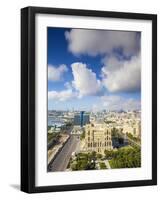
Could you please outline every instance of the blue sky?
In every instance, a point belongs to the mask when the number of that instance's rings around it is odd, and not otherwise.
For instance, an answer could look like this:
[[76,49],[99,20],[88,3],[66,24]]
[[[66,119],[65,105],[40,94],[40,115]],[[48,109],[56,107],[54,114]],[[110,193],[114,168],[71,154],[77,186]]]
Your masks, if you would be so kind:
[[118,110],[122,109],[127,110],[140,109],[141,83],[140,44],[140,40],[141,36],[140,33],[132,32],[110,31],[89,30],[81,29],[58,28],[52,27],[48,27],[47,32],[47,38],[48,80],[48,109],[51,110],[99,110],[103,109],[112,110]]

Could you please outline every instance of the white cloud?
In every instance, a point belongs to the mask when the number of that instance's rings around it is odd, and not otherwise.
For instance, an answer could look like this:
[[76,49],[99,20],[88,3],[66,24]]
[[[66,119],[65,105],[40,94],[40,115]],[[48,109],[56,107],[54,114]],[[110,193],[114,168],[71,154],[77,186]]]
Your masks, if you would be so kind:
[[68,42],[68,48],[72,53],[77,55],[82,54],[94,55],[111,53],[111,52],[117,48],[121,48],[122,49],[124,54],[127,55],[134,55],[139,50],[140,46],[140,37],[137,32],[119,31],[115,31],[91,30],[75,29],[70,30],[72,31],[67,31],[65,32],[65,36]]
[[71,82],[65,82],[64,86],[68,89],[72,89],[71,90],[73,89],[72,84]]
[[[131,92],[135,91],[140,90],[141,82],[141,60],[139,52],[140,52],[140,36],[137,32],[119,31],[115,31],[91,30],[77,29],[73,29],[70,31],[66,31],[65,36],[68,42],[68,48],[72,53],[76,55],[83,54],[93,56],[98,55],[98,54],[103,56],[102,63],[103,61],[103,66],[102,70],[103,80],[100,81],[95,79],[96,86],[95,88],[99,90],[101,83],[102,82],[105,87],[111,92]],[[84,86],[84,82],[78,80],[79,78],[75,75],[76,79],[75,83],[76,89],[81,90],[83,95],[89,92],[84,91],[85,87]],[[126,60],[122,59],[122,61],[118,60],[115,51],[119,49],[121,49],[123,54],[122,55],[131,57],[131,60]],[[90,90],[91,84],[88,88],[88,84],[86,84],[87,91]],[[81,76],[80,69],[77,76]],[[80,78],[80,80],[84,78],[84,75]],[[85,69],[81,71],[89,71]],[[83,84],[83,86],[80,85]]]
[[87,95],[96,95],[100,92],[101,88],[101,84],[100,80],[97,80],[96,75],[91,69],[88,69],[86,64],[80,63],[74,63],[71,65],[73,77],[73,81],[71,82],[66,82],[64,85],[66,89],[61,91],[49,91],[48,94],[48,98],[49,100],[62,101],[66,101],[75,98],[80,98]]
[[74,79],[72,83],[74,88],[79,92],[79,96],[81,97],[87,95],[95,95],[99,93],[101,89],[101,81],[99,80],[97,80],[96,75],[91,69],[87,68],[87,65],[82,63],[77,62],[79,63],[74,63],[71,65],[73,76]]
[[131,98],[125,98],[120,96],[114,95],[112,96],[104,96],[100,97],[100,103],[98,104],[94,104],[93,106],[93,110],[96,111],[100,110],[101,109],[112,110],[110,111],[115,110],[126,110],[124,111],[131,110],[136,110],[141,108],[141,104],[140,100],[138,100]]
[[134,56],[130,59],[132,60],[124,60],[120,61],[116,59],[118,58],[113,57],[107,58],[109,59],[104,59],[105,65],[102,69],[103,79],[104,80],[102,80],[105,87],[111,92],[130,92],[140,90],[141,84],[141,61],[140,54],[136,56]]
[[66,101],[71,99],[75,97],[76,97],[76,93],[75,93],[70,89],[66,89],[68,90],[64,90],[57,92],[59,91],[49,91],[48,94],[48,98],[49,100],[62,101]]
[[54,65],[49,65],[48,68],[48,80],[53,81],[61,81],[63,77],[64,73],[68,71],[68,69],[66,65],[63,64],[58,67],[52,66]]

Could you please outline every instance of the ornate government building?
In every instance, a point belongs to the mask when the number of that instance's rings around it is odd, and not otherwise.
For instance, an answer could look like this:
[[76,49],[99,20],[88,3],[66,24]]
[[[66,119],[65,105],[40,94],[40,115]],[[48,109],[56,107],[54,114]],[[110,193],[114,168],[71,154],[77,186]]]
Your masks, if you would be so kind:
[[85,127],[85,150],[90,152],[93,151],[98,152],[96,153],[104,154],[104,151],[106,150],[110,150],[114,147],[112,147],[111,133],[111,129],[113,128],[109,128],[105,125],[107,124],[87,124]]

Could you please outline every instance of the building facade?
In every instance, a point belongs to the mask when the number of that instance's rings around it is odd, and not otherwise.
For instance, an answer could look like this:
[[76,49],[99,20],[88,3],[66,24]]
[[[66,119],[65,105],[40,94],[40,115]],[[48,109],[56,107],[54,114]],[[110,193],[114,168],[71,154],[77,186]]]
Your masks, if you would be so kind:
[[89,152],[95,151],[96,152],[102,154],[104,154],[104,151],[106,150],[110,150],[114,147],[112,147],[111,132],[111,128],[109,128],[105,125],[107,124],[87,124],[85,127],[85,150]]
[[123,133],[130,133],[135,137],[139,137],[140,139],[141,135],[141,123],[142,122],[138,121],[132,124],[124,124],[123,127]]
[[85,114],[84,111],[81,111],[81,112],[74,115],[74,126],[78,126],[82,127],[85,126],[85,125],[90,123],[90,118],[89,114]]

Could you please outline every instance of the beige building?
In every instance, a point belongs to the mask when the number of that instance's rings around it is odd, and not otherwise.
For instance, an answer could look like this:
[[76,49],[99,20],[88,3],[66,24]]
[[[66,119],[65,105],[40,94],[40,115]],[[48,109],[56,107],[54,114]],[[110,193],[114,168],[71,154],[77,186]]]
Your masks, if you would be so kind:
[[87,124],[85,127],[85,150],[90,152],[93,151],[98,152],[96,153],[104,154],[104,151],[107,150],[111,150],[112,148],[111,132],[111,128],[109,128],[105,125],[107,124]]
[[140,137],[141,135],[141,124],[138,120],[136,123],[132,124],[127,124],[123,125],[123,133],[130,133],[135,137]]

